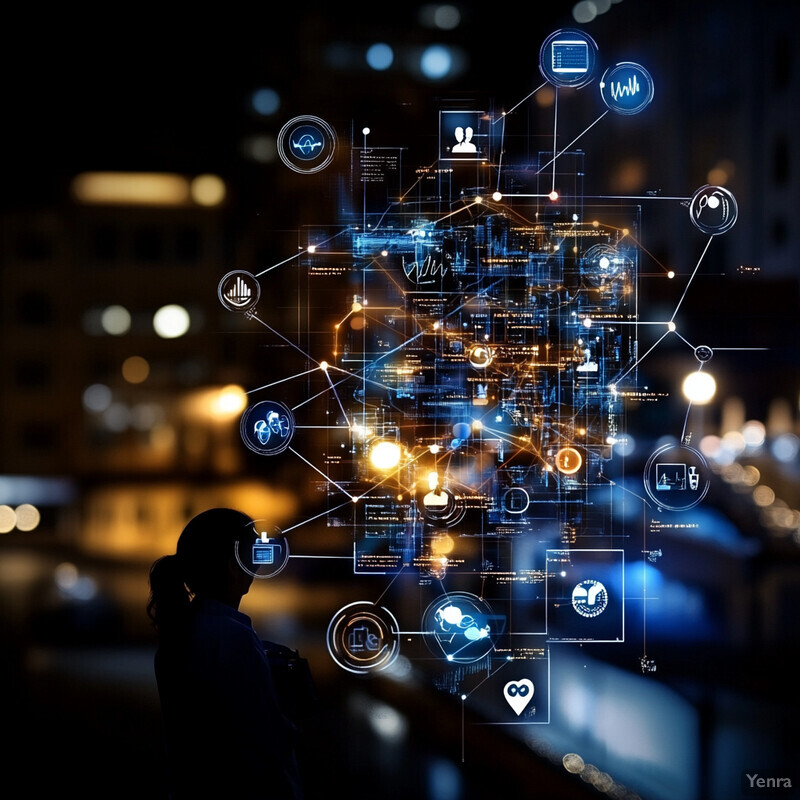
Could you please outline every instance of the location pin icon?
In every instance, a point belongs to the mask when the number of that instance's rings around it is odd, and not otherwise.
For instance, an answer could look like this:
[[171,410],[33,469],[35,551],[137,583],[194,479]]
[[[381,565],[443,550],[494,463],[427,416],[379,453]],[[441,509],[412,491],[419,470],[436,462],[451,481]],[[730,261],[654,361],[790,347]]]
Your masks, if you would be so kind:
[[526,678],[521,680],[509,681],[505,686],[503,692],[506,700],[514,711],[518,717],[530,702],[534,693],[534,685],[531,680]]

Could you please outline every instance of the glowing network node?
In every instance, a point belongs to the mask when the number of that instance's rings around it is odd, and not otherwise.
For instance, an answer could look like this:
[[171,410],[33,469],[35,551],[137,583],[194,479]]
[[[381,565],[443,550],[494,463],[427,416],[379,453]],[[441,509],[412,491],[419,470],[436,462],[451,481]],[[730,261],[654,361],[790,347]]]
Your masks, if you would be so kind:
[[716,382],[712,375],[707,372],[701,371],[695,371],[685,377],[682,384],[682,390],[685,397],[695,404],[702,405],[709,403],[714,397],[716,390]]
[[395,468],[400,462],[402,455],[402,449],[397,443],[383,440],[378,442],[371,447],[369,455],[370,461],[374,467],[380,470],[390,470]]

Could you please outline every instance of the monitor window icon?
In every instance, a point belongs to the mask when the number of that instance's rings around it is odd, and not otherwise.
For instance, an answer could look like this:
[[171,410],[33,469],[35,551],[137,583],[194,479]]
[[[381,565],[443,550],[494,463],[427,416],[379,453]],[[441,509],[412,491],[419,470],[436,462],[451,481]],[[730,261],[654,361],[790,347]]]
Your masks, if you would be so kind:
[[254,565],[271,564],[275,563],[275,551],[276,545],[258,542],[252,547],[252,560]]
[[657,491],[663,491],[686,490],[686,464],[680,463],[656,463]]
[[556,73],[569,73],[582,74],[587,72],[590,67],[589,51],[587,42],[582,40],[557,40],[552,42],[551,48],[552,54],[552,70]]
[[594,40],[581,30],[573,29],[562,29],[552,33],[542,43],[539,54],[539,69],[546,80],[553,85],[578,88],[591,82],[594,78],[596,70],[598,48]]

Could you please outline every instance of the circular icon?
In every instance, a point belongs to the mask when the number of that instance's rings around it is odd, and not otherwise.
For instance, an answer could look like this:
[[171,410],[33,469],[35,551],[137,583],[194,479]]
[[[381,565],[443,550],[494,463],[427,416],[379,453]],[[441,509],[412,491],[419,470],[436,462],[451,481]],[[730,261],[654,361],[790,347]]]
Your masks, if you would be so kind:
[[281,452],[287,448],[293,436],[295,425],[294,418],[289,408],[277,401],[262,401],[248,408],[241,417],[240,426],[240,434],[246,446],[255,452],[262,455],[273,455]]
[[654,452],[647,461],[644,472],[644,487],[651,499],[661,508],[676,511],[686,510],[695,506],[704,498],[710,486],[710,475],[707,463],[703,455],[695,449],[685,445],[669,444],[663,446]]
[[298,173],[314,173],[328,166],[333,159],[336,147],[336,135],[331,126],[319,117],[306,115],[293,118],[282,127],[278,135],[277,146],[279,156],[285,165]]
[[689,207],[690,220],[702,232],[713,236],[727,232],[736,222],[738,215],[738,208],[737,203],[732,193],[723,187],[711,185],[706,185],[697,190],[692,197]]
[[399,627],[393,615],[386,609],[365,601],[360,601],[348,605],[339,610],[330,621],[327,631],[327,644],[330,655],[339,666],[348,671],[361,674],[386,668],[395,660],[399,652]]
[[449,489],[439,487],[426,493],[421,497],[420,508],[423,516],[427,522],[434,525],[450,527],[461,521],[465,515],[466,511],[463,501],[455,496]]
[[493,359],[493,353],[490,347],[480,344],[475,344],[469,348],[467,356],[469,362],[473,367],[481,369],[489,366]]
[[621,62],[606,70],[599,84],[603,101],[609,109],[623,115],[631,115],[639,113],[652,101],[654,93],[653,81],[649,73],[640,65],[630,62]]
[[223,306],[229,310],[242,313],[247,312],[255,306],[260,298],[260,285],[256,278],[250,273],[242,270],[235,270],[226,274],[221,280],[218,287],[218,296]]
[[591,37],[579,30],[573,29],[561,29],[548,36],[540,47],[539,68],[546,81],[556,86],[577,88],[588,84],[595,78],[597,46]]
[[511,514],[522,514],[527,510],[530,504],[530,497],[527,490],[523,487],[516,486],[508,489],[504,494],[502,498],[502,504],[505,511]]
[[694,350],[694,354],[696,358],[699,362],[704,363],[710,360],[713,356],[713,352],[712,348],[704,345],[699,345]]
[[571,597],[573,609],[580,615],[586,618],[593,618],[598,616],[606,609],[608,602],[608,593],[605,587],[601,582],[591,579],[579,582],[574,588]]
[[484,600],[462,591],[443,595],[429,605],[422,617],[422,629],[431,652],[444,657],[447,661],[460,664],[472,663],[485,657],[494,649],[497,638],[505,630],[505,617],[494,614],[490,606]]
[[632,268],[633,264],[629,257],[623,255],[614,247],[608,244],[602,243],[591,246],[585,253],[581,263],[581,271],[588,283],[593,286],[604,287],[621,277],[625,276],[626,272]]
[[583,463],[583,458],[580,452],[576,449],[572,447],[566,447],[559,450],[555,457],[556,466],[560,472],[566,475],[571,475],[576,473],[581,467]]
[[255,521],[247,526],[247,534],[242,536],[236,543],[236,559],[240,566],[247,572],[255,578],[271,578],[278,574],[287,564],[289,557],[289,547],[285,536],[278,527],[270,524],[265,519]]

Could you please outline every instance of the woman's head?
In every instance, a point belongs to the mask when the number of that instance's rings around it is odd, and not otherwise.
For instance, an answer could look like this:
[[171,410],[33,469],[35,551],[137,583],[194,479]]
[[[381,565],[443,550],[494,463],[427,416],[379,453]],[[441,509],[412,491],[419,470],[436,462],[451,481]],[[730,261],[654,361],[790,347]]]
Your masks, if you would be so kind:
[[252,518],[242,512],[228,508],[213,508],[202,512],[191,519],[184,528],[178,540],[175,554],[162,557],[153,564],[150,571],[150,597],[148,613],[158,628],[186,612],[193,596],[212,598],[238,606],[238,602],[249,588],[252,578],[239,564],[236,557],[237,542],[253,533],[248,529],[253,523]]
[[235,544],[247,534],[247,528],[254,520],[241,512],[227,508],[213,508],[200,513],[188,522],[178,540],[176,554],[182,566],[185,584],[193,594],[212,594],[230,583],[231,563],[235,563]]

